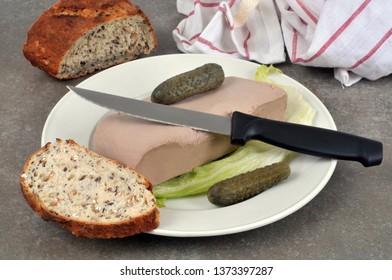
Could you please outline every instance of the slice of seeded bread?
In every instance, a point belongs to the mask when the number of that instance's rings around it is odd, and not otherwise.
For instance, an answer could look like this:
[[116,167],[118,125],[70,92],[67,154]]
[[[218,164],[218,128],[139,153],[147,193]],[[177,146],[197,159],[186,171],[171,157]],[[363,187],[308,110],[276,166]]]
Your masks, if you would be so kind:
[[142,54],[148,54],[157,47],[157,38],[148,17],[138,7],[128,0],[60,0],[42,14],[31,27],[28,33],[26,42],[23,47],[23,52],[25,56],[33,65],[45,71],[49,74],[59,79],[68,79],[80,77],[95,71],[135,59]]
[[29,157],[20,176],[20,183],[23,195],[29,204],[44,220],[57,222],[78,237],[97,238],[115,238],[124,237],[143,232],[151,231],[159,226],[159,213],[150,183],[146,178],[132,170],[123,166],[117,162],[103,157],[80,145],[71,140],[65,141],[58,139],[53,143],[48,143]]

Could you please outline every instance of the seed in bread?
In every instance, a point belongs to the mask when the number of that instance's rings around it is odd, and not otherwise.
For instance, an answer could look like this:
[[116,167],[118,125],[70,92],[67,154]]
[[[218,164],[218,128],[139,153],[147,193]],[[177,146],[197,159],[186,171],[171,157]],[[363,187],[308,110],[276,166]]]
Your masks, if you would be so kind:
[[129,0],[61,0],[44,12],[30,28],[23,50],[25,57],[35,66],[40,68],[58,79],[67,79],[80,77],[95,71],[135,59],[142,54],[148,54],[157,47],[157,39],[153,28],[146,14]]
[[53,143],[49,143],[31,155],[27,161],[20,176],[20,182],[23,194],[30,206],[45,220],[57,222],[77,236],[92,238],[111,238],[124,237],[139,233],[154,230],[159,224],[159,213],[157,209],[155,197],[152,195],[150,182],[143,176],[115,161],[105,158],[70,140],[65,141],[58,139]]

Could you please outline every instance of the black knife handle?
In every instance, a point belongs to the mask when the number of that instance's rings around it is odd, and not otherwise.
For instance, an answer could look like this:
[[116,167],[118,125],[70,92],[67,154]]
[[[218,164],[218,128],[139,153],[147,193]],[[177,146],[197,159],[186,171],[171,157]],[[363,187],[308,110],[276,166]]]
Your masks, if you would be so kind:
[[383,156],[383,148],[382,143],[377,141],[350,134],[327,129],[272,120],[260,118],[239,112],[234,112],[232,118],[232,126],[231,143],[237,145],[244,145],[247,141],[252,139],[261,141],[289,150],[310,155],[338,159],[356,161],[362,163],[365,167],[377,165],[381,164]]

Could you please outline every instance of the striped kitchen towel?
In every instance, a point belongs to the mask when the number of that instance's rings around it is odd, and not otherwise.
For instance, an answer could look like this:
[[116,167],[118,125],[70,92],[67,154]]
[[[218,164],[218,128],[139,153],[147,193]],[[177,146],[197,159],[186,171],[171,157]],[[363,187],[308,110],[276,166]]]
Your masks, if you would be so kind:
[[284,44],[277,14],[272,0],[229,0],[225,1],[207,0],[195,0],[192,7],[187,1],[179,1],[177,10],[184,13],[189,12],[188,17],[180,22],[177,28],[173,31],[173,35],[178,47],[182,52],[191,53],[204,53],[231,56],[264,63],[276,63],[285,61]]
[[227,55],[255,61],[266,64],[283,62],[284,58],[284,47],[292,63],[310,66],[335,68],[335,78],[348,87],[364,77],[370,80],[375,80],[392,73],[392,0],[352,0],[348,1],[332,0],[235,0],[228,1],[198,0],[177,0],[177,7],[179,12],[188,14],[187,18],[180,22],[173,35],[179,49],[184,52]]

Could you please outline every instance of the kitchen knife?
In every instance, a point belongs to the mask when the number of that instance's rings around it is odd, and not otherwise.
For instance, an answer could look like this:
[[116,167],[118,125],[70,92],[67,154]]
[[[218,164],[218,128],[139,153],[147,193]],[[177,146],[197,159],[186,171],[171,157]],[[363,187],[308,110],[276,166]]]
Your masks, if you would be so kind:
[[222,116],[165,105],[94,91],[68,85],[69,89],[84,98],[94,103],[112,110],[120,111],[136,117],[167,124],[187,127],[208,132],[229,135],[233,145],[243,145],[251,139],[258,140],[289,150],[310,155],[328,158],[356,161],[367,167],[381,164],[383,156],[383,146],[381,142],[350,134],[327,129],[272,120],[249,115],[236,111],[229,117]]

